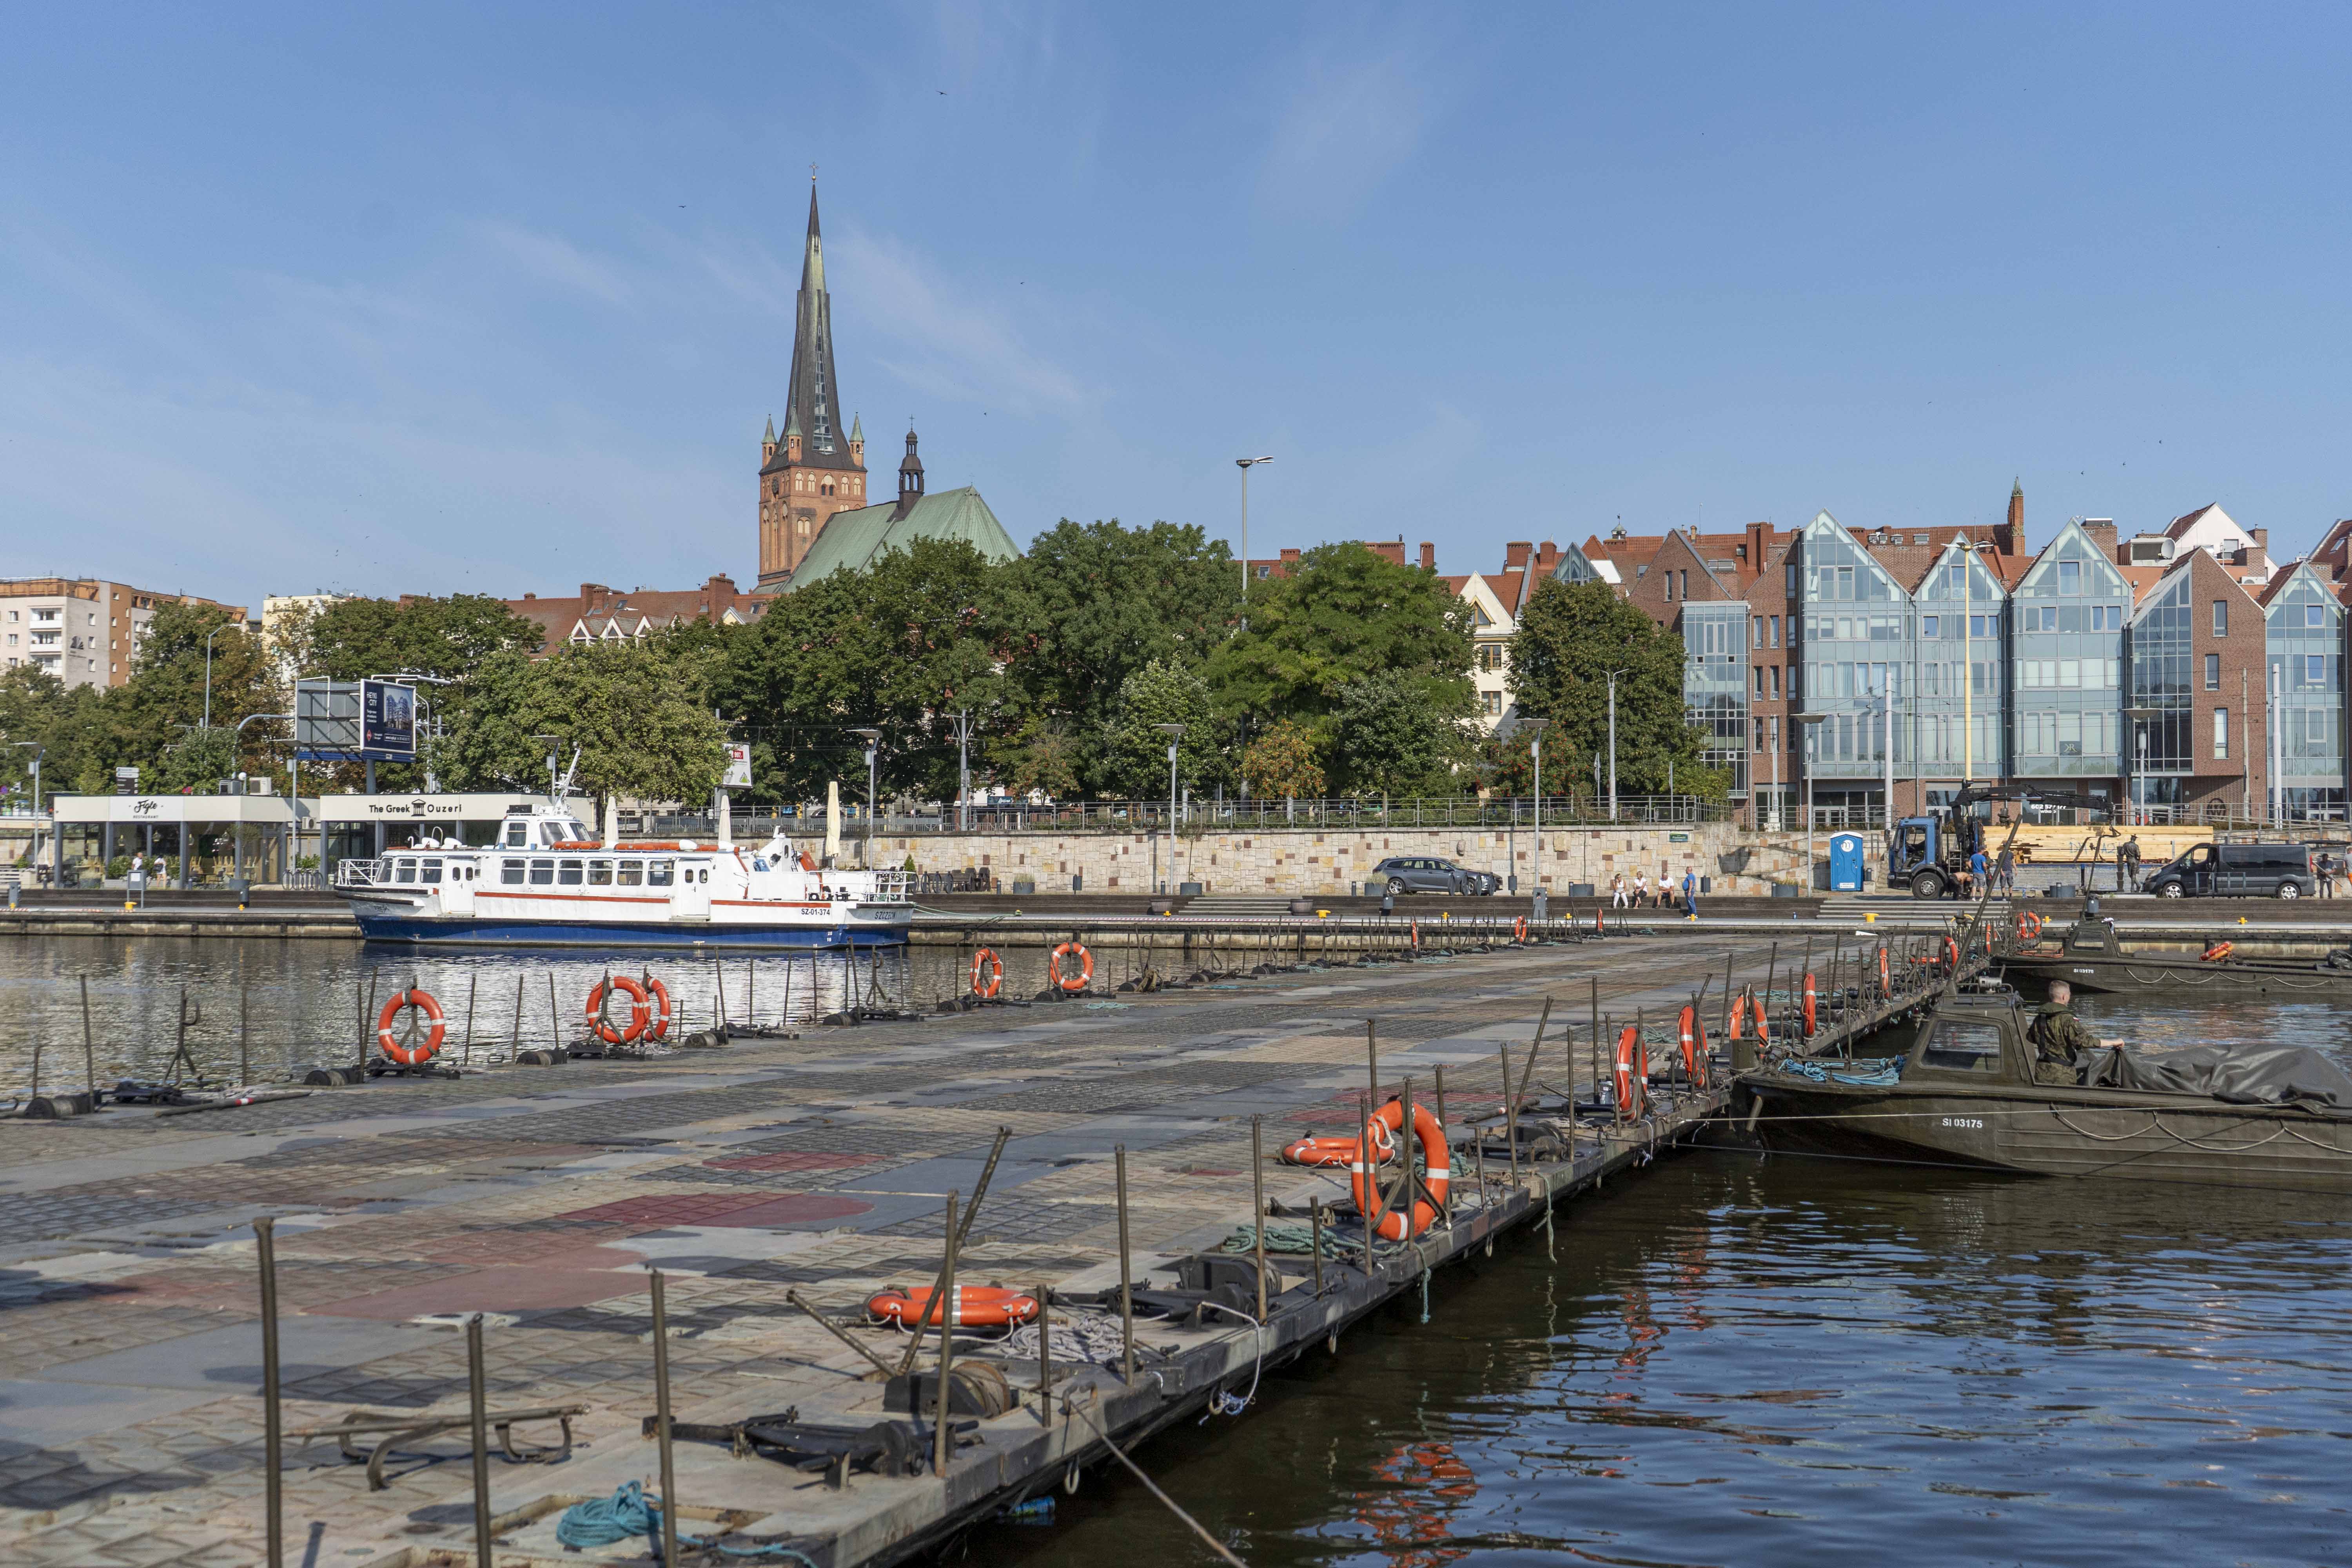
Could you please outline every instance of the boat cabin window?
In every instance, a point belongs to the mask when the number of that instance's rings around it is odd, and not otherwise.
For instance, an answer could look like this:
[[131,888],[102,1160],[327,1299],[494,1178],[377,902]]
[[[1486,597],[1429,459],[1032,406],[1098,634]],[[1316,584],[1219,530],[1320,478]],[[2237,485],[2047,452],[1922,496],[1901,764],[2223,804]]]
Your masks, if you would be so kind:
[[537,887],[553,884],[554,862],[551,859],[534,859],[530,864],[530,882]]
[[1998,1075],[2001,1070],[2001,1029],[1991,1023],[1966,1023],[1939,1019],[1933,1021],[1918,1065],[1939,1069]]
[[592,837],[590,830],[578,819],[569,819],[566,825],[570,840],[576,842],[591,841]]
[[588,863],[587,885],[602,887],[613,885],[614,863],[609,860],[593,860]]
[[643,882],[644,862],[633,859],[625,859],[617,863],[617,883],[625,887],[640,886]]
[[501,882],[509,885],[519,885],[524,882],[525,863],[520,859],[506,859],[501,862]]
[[528,841],[529,826],[527,822],[519,819],[509,821],[506,826],[504,842],[507,847],[524,847]]
[[667,887],[672,885],[675,862],[667,859],[656,859],[647,862],[647,885],[656,887]]
[[584,863],[575,859],[566,859],[558,864],[558,880],[561,885],[576,887],[583,883]]
[[413,859],[402,859],[395,862],[394,882],[410,883],[416,881],[416,861]]
[[419,879],[421,882],[431,884],[440,883],[443,879],[444,863],[437,859],[428,859],[421,862]]

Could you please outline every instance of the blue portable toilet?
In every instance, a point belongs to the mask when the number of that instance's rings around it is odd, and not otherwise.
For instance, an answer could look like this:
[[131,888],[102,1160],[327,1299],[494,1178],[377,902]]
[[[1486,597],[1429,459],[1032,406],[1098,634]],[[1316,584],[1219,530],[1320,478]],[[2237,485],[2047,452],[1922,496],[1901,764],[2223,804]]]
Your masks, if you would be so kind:
[[1864,884],[1864,863],[1863,837],[1858,834],[1840,833],[1831,837],[1829,843],[1830,886],[1832,891],[1860,891]]

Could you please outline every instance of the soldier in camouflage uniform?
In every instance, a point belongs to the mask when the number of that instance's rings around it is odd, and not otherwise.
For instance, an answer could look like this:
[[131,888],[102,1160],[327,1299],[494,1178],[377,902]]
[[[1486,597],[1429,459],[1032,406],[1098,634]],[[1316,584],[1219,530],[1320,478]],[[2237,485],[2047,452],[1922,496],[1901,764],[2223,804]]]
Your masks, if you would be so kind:
[[2035,1081],[2042,1084],[2078,1086],[2086,1054],[2102,1048],[2102,1042],[2071,1010],[2071,986],[2063,981],[2053,981],[2050,986],[2050,1001],[2036,1010],[2028,1036],[2036,1049]]

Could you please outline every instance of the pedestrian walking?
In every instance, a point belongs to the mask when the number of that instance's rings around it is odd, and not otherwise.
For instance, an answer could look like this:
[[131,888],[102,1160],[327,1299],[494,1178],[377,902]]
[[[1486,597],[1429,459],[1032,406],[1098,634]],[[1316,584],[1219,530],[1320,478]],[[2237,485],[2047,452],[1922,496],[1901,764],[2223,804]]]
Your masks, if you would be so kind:
[[1688,917],[1696,918],[1697,879],[1694,870],[1686,868],[1682,880],[1682,893],[1685,910]]
[[1995,890],[2005,896],[2013,895],[2013,881],[2015,860],[2013,847],[2005,845],[1998,858],[1995,868]]

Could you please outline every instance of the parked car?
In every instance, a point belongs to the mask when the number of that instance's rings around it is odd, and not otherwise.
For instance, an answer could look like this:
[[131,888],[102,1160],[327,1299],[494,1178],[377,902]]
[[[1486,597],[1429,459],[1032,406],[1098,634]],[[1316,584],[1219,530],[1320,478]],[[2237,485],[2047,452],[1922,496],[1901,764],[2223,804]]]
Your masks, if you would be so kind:
[[1492,874],[1461,868],[1444,858],[1426,857],[1391,857],[1376,865],[1370,880],[1392,895],[1424,892],[1491,895],[1499,889],[1499,879]]
[[2294,843],[2201,843],[2147,877],[2144,889],[2162,898],[2251,896],[2293,899],[2315,895],[2316,886],[2308,847]]

